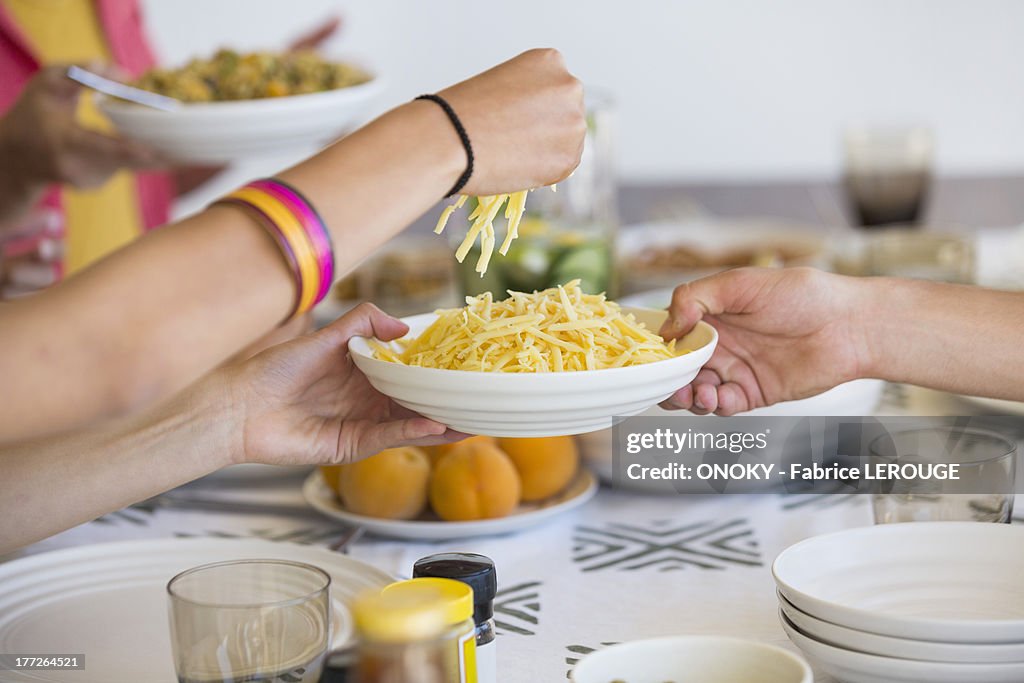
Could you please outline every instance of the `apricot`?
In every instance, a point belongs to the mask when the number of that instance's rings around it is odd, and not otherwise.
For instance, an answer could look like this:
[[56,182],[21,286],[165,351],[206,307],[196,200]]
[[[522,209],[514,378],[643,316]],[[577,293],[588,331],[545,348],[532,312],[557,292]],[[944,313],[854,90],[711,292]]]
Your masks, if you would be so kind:
[[337,494],[338,493],[340,472],[342,467],[341,465],[323,465],[319,467],[322,478],[328,487]]
[[497,443],[495,437],[478,435],[469,437],[458,442],[448,443],[430,447],[428,454],[431,458],[432,463],[436,466],[437,462],[446,455],[456,448],[475,443],[488,443],[493,445]]
[[574,479],[578,466],[578,451],[574,438],[570,436],[559,436],[542,438],[504,438],[498,440],[498,446],[507,454],[519,474],[522,485],[522,501],[529,502],[545,499],[563,490]]
[[338,489],[339,497],[346,508],[353,513],[385,519],[412,519],[421,514],[426,507],[431,470],[429,458],[421,449],[414,447],[403,447],[385,450],[361,461],[340,466]]
[[515,468],[510,459],[492,442],[467,439],[449,450],[436,464],[430,483],[430,503],[435,513],[441,518],[448,521],[466,521],[504,517],[514,511],[520,501],[521,484]]

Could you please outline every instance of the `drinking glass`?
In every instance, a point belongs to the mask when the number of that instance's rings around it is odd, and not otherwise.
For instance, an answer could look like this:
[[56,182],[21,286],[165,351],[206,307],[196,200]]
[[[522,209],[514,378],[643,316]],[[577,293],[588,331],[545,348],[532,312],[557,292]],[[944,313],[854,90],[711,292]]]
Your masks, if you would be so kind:
[[891,224],[913,224],[917,222],[928,193],[934,148],[933,135],[925,127],[871,126],[847,129],[844,137],[845,157],[844,186],[852,209],[860,226],[868,228]]
[[870,444],[870,462],[872,467],[877,463],[916,464],[959,464],[959,479],[888,479],[883,482],[882,492],[872,494],[874,518],[876,524],[922,521],[955,521],[1010,522],[1014,499],[1017,450],[1015,443],[994,432],[979,429],[950,426],[937,426],[883,434]]
[[245,682],[312,683],[320,681],[330,637],[329,575],[317,567],[297,562],[270,560],[240,560],[203,565],[180,573],[168,583],[170,625],[174,660],[179,683],[241,683]]

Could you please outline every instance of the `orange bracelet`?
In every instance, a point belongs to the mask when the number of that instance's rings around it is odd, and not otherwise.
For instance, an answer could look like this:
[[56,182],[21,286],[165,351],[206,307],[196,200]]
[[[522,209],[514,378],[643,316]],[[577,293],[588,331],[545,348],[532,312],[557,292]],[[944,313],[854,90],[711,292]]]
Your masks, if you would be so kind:
[[267,216],[281,232],[292,248],[297,262],[302,281],[298,305],[293,315],[300,315],[308,311],[316,302],[317,295],[320,289],[320,267],[306,231],[298,218],[284,205],[277,199],[265,191],[246,186],[229,194],[226,199],[237,199],[257,209]]

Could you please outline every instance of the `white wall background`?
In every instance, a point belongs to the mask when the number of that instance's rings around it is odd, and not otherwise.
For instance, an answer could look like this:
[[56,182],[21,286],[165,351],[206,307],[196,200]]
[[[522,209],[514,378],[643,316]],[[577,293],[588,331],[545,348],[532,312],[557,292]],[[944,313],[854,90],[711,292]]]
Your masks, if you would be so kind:
[[586,82],[612,89],[620,102],[618,152],[622,178],[627,181],[761,178],[827,175],[838,171],[840,130],[851,122],[925,122],[936,130],[940,173],[971,174],[1024,169],[1024,2],[1011,0],[493,0],[145,0],[148,27],[161,57],[171,64],[226,44],[246,49],[282,47],[288,39],[332,13],[344,16],[345,31],[328,45],[329,53],[359,56],[384,74],[391,87],[378,109],[465,77],[531,46],[558,46],[565,54],[571,69]]

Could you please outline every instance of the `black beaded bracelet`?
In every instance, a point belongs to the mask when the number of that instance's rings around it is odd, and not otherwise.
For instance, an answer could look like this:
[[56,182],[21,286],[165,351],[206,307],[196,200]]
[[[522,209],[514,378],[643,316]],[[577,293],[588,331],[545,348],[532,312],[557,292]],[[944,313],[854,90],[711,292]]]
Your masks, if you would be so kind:
[[450,120],[462,143],[467,157],[467,164],[465,170],[445,196],[447,198],[459,193],[471,177],[474,167],[474,156],[472,146],[467,132],[461,121],[449,103],[443,98],[435,94],[423,94],[414,99],[419,100],[428,100],[436,103],[442,108]]

